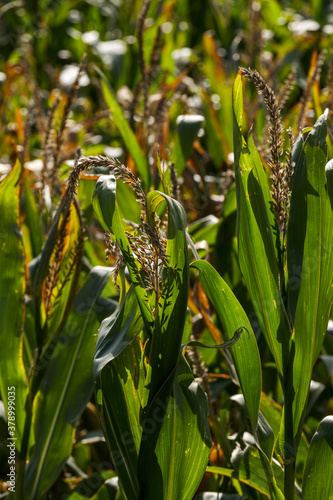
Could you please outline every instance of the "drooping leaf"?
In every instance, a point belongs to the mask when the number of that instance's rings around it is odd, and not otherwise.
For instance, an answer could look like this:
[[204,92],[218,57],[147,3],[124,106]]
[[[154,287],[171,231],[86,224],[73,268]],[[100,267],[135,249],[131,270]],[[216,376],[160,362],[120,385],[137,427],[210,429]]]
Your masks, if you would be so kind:
[[15,423],[13,437],[17,438],[15,442],[17,450],[21,449],[25,417],[25,406],[28,394],[28,384],[22,356],[23,344],[23,329],[25,305],[24,297],[26,284],[25,279],[25,258],[19,219],[19,199],[21,166],[18,160],[12,170],[0,183],[0,260],[1,264],[0,281],[0,351],[1,355],[0,372],[0,388],[2,399],[8,412],[8,387],[12,393],[10,399],[15,400]]
[[94,380],[108,362],[117,357],[128,344],[130,344],[143,328],[143,323],[133,286],[126,294],[125,289],[125,280],[123,270],[120,270],[122,283],[121,290],[121,294],[118,307],[112,315],[104,319],[101,324],[94,357]]
[[[232,454],[232,463],[234,469],[215,467],[208,467],[207,472],[221,475],[237,479],[241,482],[250,486],[263,495],[272,498],[270,489],[267,483],[266,477],[263,468],[262,469],[258,450],[257,450],[247,444],[244,449],[237,447]],[[274,460],[272,464],[274,475],[271,480],[275,482],[274,483],[275,498],[278,500],[284,500],[283,489],[283,471],[280,465]]]
[[111,268],[101,267],[96,267],[91,272],[86,282],[76,297],[73,308],[62,331],[58,335],[48,349],[49,359],[44,356],[43,361],[47,363],[40,386],[35,399],[33,409],[33,419],[36,438],[36,443],[26,471],[25,494],[30,500],[37,500],[50,488],[60,472],[63,465],[71,454],[76,422],[84,409],[91,395],[93,388],[93,353],[96,340],[94,335],[97,331],[98,324],[94,311],[95,304],[103,289],[111,273]]
[[[224,335],[226,340],[230,340],[238,329],[244,330],[239,339],[234,346],[229,348],[235,364],[242,391],[245,399],[248,412],[252,426],[255,428],[257,424],[259,411],[259,404],[261,389],[261,364],[257,344],[249,321],[246,314],[231,290],[213,267],[207,261],[195,261],[190,266],[199,269],[199,278],[205,292],[215,308],[224,329]],[[251,378],[247,375],[251,372]]]

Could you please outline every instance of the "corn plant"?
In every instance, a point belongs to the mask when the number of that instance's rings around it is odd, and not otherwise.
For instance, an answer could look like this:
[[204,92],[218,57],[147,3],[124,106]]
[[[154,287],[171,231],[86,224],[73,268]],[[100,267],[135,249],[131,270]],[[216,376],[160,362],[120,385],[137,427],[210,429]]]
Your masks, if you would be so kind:
[[[332,240],[330,233],[332,218],[332,194],[331,163],[326,163],[326,112],[311,129],[299,135],[292,152],[287,152],[285,163],[281,160],[282,130],[275,95],[256,72],[243,70],[244,75],[253,81],[263,95],[269,111],[272,182],[271,187],[251,134],[246,142],[242,135],[243,98],[241,75],[236,78],[233,94],[235,158],[238,215],[238,234],[240,266],[264,335],[274,357],[284,395],[284,405],[279,429],[259,411],[261,383],[261,363],[250,322],[231,290],[209,263],[195,259],[190,267],[198,270],[201,285],[216,310],[228,340],[255,440],[255,448],[235,449],[230,461],[234,468],[208,467],[209,472],[236,478],[275,499],[291,498],[300,490],[294,482],[295,464],[303,426],[313,366],[320,352],[332,302]],[[187,248],[186,219],[182,207],[164,192],[151,191],[146,198],[140,185],[126,169],[113,166],[112,171],[132,186],[142,207],[143,214],[140,226],[129,225],[124,229],[116,199],[116,182],[113,176],[101,177],[96,185],[93,204],[103,228],[115,235],[109,246],[119,252],[119,278],[121,297],[117,311],[102,323],[94,359],[95,388],[102,425],[126,498],[191,498],[206,468],[209,443],[205,397],[194,381],[182,354],[189,281],[189,267]],[[328,498],[332,487],[329,471],[331,457],[332,421],[328,416],[321,423],[308,449],[303,478],[303,498],[312,498],[315,490],[323,498]],[[81,163],[82,170],[96,162],[107,165],[109,160],[90,158]],[[131,284],[127,291],[122,266],[126,264]],[[167,213],[167,233],[163,236],[163,220]],[[230,332],[236,332],[237,343]],[[266,478],[264,482],[260,470]]]
[[[78,12],[73,1],[34,6],[34,2],[10,2],[0,9],[0,117],[0,176],[4,166],[13,168],[0,182],[0,493],[19,500],[148,499],[212,500],[236,491],[239,498],[332,499],[333,424],[331,415],[333,360],[332,339],[325,333],[332,304],[332,161],[327,163],[327,148],[332,155],[333,60],[329,30],[319,29],[310,38],[301,16],[312,17],[324,28],[329,3],[289,1],[291,10],[276,2],[210,2],[156,2],[133,0],[102,6],[82,1]],[[235,61],[258,68],[280,89],[276,96],[256,71],[242,69],[242,76],[254,83],[263,98],[247,107],[240,73],[233,86]],[[312,406],[311,384],[319,375],[325,382],[326,405]],[[81,64],[66,96],[64,55]],[[109,147],[116,146],[128,168],[109,158],[89,155],[111,155]],[[284,121],[297,130],[319,120],[296,137],[283,129],[280,110]],[[7,473],[15,463],[15,492],[10,488]],[[29,159],[43,164],[41,173],[30,172]],[[247,111],[255,123],[245,140]],[[91,85],[79,90],[81,75],[89,76]],[[104,230],[107,256],[114,267],[104,265]],[[105,56],[108,33],[120,39],[112,41]],[[97,29],[101,43],[88,44]],[[203,347],[214,347],[214,362],[209,357]],[[261,327],[256,330],[250,299]],[[102,167],[110,172],[95,183]],[[101,78],[101,90],[96,86],[95,69]],[[268,125],[264,119],[262,100],[267,108]],[[66,160],[76,157],[71,172]],[[15,427],[13,421],[13,392],[15,396]],[[162,166],[157,150],[169,167]],[[189,234],[199,248],[200,260]],[[7,443],[12,443],[9,463]],[[77,91],[81,97],[74,107]]]
[[[184,499],[192,498],[206,469],[210,448],[210,435],[207,418],[207,398],[195,381],[182,352],[188,344],[202,345],[194,341],[182,343],[190,326],[187,309],[190,275],[185,213],[179,202],[162,192],[152,191],[146,196],[129,170],[104,158],[89,158],[79,163],[82,170],[94,164],[109,166],[110,170],[132,186],[142,207],[142,220],[140,226],[128,225],[124,229],[116,199],[116,180],[113,175],[101,176],[97,182],[93,200],[94,208],[104,229],[114,235],[115,241],[109,240],[110,250],[118,250],[119,283],[121,292],[118,310],[102,322],[94,358],[95,391],[103,430],[125,495],[127,499],[171,498]],[[260,361],[254,336],[248,319],[230,290],[212,267],[207,262],[199,261],[192,264],[201,272],[203,285],[220,314],[225,327],[226,341],[216,347],[230,347],[236,365],[253,424],[257,422],[260,391]],[[131,284],[126,290],[124,271],[121,266],[126,264]],[[246,375],[247,368],[255,375],[250,380]],[[229,312],[226,306],[228,302],[234,306]],[[163,229],[165,215],[167,219],[167,227]],[[208,284],[213,278],[215,285]],[[249,360],[247,352],[253,353]]]
[[[250,130],[247,140],[242,136],[244,111],[243,104],[243,87],[241,73],[237,76],[233,91],[235,166],[237,197],[237,228],[240,267],[264,336],[273,355],[284,396],[283,411],[279,429],[264,418],[259,419],[261,432],[257,434],[257,443],[271,498],[294,498],[295,464],[303,427],[313,367],[317,360],[324,340],[333,298],[333,240],[332,236],[333,208],[333,190],[332,161],[327,163],[327,111],[322,115],[311,130],[307,129],[300,133],[292,150],[287,153],[285,162],[282,161],[282,128],[278,103],[272,91],[256,71],[242,69],[243,75],[255,84],[262,96],[268,109],[271,180],[270,184]],[[318,498],[331,498],[332,482],[331,474],[333,422],[331,417],[326,417],[320,424],[308,450],[303,477],[303,499]],[[239,474],[251,476],[251,464],[246,472],[244,457],[240,456],[242,466],[238,465]],[[259,465],[253,462],[253,473],[257,474]],[[230,474],[221,469],[220,474]]]
[[[93,354],[96,341],[94,334],[98,327],[96,310],[103,316],[104,305],[97,303],[111,273],[110,267],[95,266],[84,278],[78,291],[78,285],[83,249],[82,221],[78,204],[74,201],[73,185],[69,185],[63,196],[56,213],[43,249],[38,246],[38,238],[43,241],[38,232],[40,222],[37,204],[33,197],[21,163],[17,160],[12,170],[0,183],[0,206],[4,215],[1,219],[0,228],[1,234],[6,236],[6,243],[1,245],[0,255],[2,274],[0,283],[1,305],[0,336],[1,353],[8,353],[2,360],[0,372],[0,387],[6,410],[10,409],[7,388],[14,387],[15,401],[14,422],[11,430],[15,445],[15,489],[9,491],[12,497],[18,499],[28,498],[32,499],[41,498],[51,488],[71,454],[77,418],[81,414],[90,398],[93,390],[92,370]],[[26,213],[36,246],[36,258],[30,262],[29,282],[25,270],[26,259],[21,236],[22,223],[19,200],[24,194]],[[26,292],[30,294],[29,298],[23,299]]]

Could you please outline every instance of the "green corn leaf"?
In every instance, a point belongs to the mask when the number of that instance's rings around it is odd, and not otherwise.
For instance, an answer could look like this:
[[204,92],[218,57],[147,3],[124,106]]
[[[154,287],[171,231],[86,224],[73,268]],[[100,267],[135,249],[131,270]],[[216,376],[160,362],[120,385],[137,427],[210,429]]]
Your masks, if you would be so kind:
[[289,396],[293,409],[293,434],[297,441],[300,436],[312,373],[312,369],[319,355],[324,340],[333,299],[333,237],[332,233],[333,217],[333,187],[332,162],[326,163],[326,156],[327,112],[320,117],[304,142],[300,141],[302,148],[298,155],[294,174],[288,230],[288,282],[290,309],[294,322],[294,341],[295,351],[289,363],[293,363],[292,378],[287,384],[290,390]]
[[[232,355],[252,426],[255,428],[257,424],[259,412],[259,405],[261,389],[261,367],[260,358],[256,341],[251,325],[246,314],[233,293],[228,286],[213,267],[207,261],[195,261],[190,266],[199,270],[199,278],[205,292],[215,308],[224,329],[225,340],[231,340],[235,332],[239,329],[243,329],[244,331],[234,346],[229,349]],[[247,376],[251,372],[251,377]]]
[[79,483],[75,491],[68,496],[68,500],[85,500],[89,499],[94,500],[117,500],[118,498],[124,500],[119,495],[118,479],[114,471],[104,471],[100,473],[102,474],[94,473]]
[[[83,248],[83,243],[81,231],[82,221],[78,210],[78,206],[72,204],[69,210],[69,216],[65,228],[65,235],[62,242],[63,247],[61,253],[57,251],[58,241],[53,252],[49,264],[50,269],[54,266],[59,267],[59,271],[55,274],[55,278],[52,284],[52,293],[49,297],[47,311],[47,328],[48,338],[52,339],[62,327],[66,320],[73,302],[80,273]],[[59,260],[54,263],[56,255]]]
[[273,461],[272,466],[274,473],[271,479],[272,483],[270,487],[274,489],[274,496],[272,496],[271,491],[268,485],[264,472],[262,468],[258,450],[246,445],[244,449],[237,447],[232,454],[232,463],[234,469],[215,467],[207,467],[207,472],[237,479],[242,483],[250,486],[263,495],[269,498],[273,498],[277,500],[284,500],[283,489],[283,471],[280,465],[275,461]]
[[150,185],[150,179],[149,166],[135,135],[133,131],[129,125],[117,100],[112,89],[109,84],[104,74],[97,68],[96,68],[102,79],[102,89],[105,100],[111,112],[113,120],[119,131],[130,155],[131,155],[142,180],[147,189]]
[[131,278],[145,325],[148,332],[150,332],[154,319],[140,273],[139,265],[134,256],[124,230],[116,198],[116,181],[113,175],[100,176],[96,184],[93,199],[93,204],[96,214],[104,229],[112,232],[115,236],[126,262]]
[[260,456],[262,463],[260,467],[265,475],[269,484],[269,490],[275,499],[279,498],[279,493],[276,487],[271,461],[274,443],[274,433],[262,415],[259,414],[259,405],[261,390],[261,366],[259,353],[255,337],[246,314],[231,290],[213,267],[207,261],[196,261],[190,265],[200,270],[199,278],[205,292],[216,310],[225,332],[226,339],[231,340],[233,333],[240,329],[248,331],[243,333],[235,344],[230,350],[233,359],[251,423],[260,449]]
[[[139,500],[153,500],[157,498],[162,498],[166,500],[187,500],[193,497],[198,487],[206,469],[211,445],[207,416],[207,400],[205,395],[193,378],[191,370],[182,356],[177,367],[172,393],[165,411],[163,399],[155,398],[156,404],[153,411],[143,422],[144,433],[143,440],[146,436],[150,446],[154,446],[154,453],[150,452],[142,445],[139,457],[139,478],[141,487]],[[154,431],[159,427],[162,419],[162,424],[157,435]]]
[[108,362],[115,358],[130,344],[143,328],[143,323],[133,286],[132,285],[126,295],[126,291],[124,271],[120,269],[121,281],[121,294],[118,307],[112,315],[102,321],[96,346],[94,361],[94,380]]
[[[139,460],[139,472],[141,495],[150,487],[151,476],[149,471],[151,467],[155,467],[158,478],[162,475],[160,489],[167,480],[163,475],[167,472],[164,467],[164,459],[160,465],[161,471],[157,472],[155,447],[158,442],[162,424],[161,407],[166,411],[173,388],[174,380],[181,350],[181,344],[186,319],[189,288],[189,267],[186,237],[186,215],[181,205],[175,200],[162,193],[155,191],[148,194],[147,200],[149,221],[153,227],[155,223],[154,213],[162,213],[167,206],[168,215],[167,246],[166,250],[167,262],[163,267],[163,274],[161,296],[159,301],[154,330],[149,357],[149,368],[146,384],[150,390],[146,391],[141,420],[144,430]],[[149,432],[144,423],[153,420],[156,412],[160,415],[153,432]],[[169,445],[167,441],[164,443],[166,456],[171,460]],[[184,450],[179,447],[176,451],[183,456]]]
[[243,496],[232,494],[221,493],[213,492],[205,492],[201,493],[195,497],[195,500],[247,500],[249,496]]
[[[270,205],[271,199],[265,174],[251,134],[246,142],[242,135],[243,97],[241,76],[237,75],[233,91],[235,165],[238,215],[238,239],[240,267],[261,327],[267,342],[274,356],[278,372],[282,378],[284,373],[289,353],[291,331],[289,322],[280,291],[280,273],[277,258],[280,241],[278,231],[273,216],[270,212]],[[275,226],[278,240],[274,240],[272,230]]]
[[[167,247],[166,249],[167,263],[163,268],[163,278],[161,296],[158,305],[158,315],[156,316],[154,334],[150,350],[149,362],[151,369],[151,376],[147,406],[151,403],[157,393],[174,370],[179,359],[182,337],[185,323],[189,290],[189,263],[185,231],[186,223],[186,216],[183,208],[177,201],[162,193],[151,191],[147,198],[148,212],[150,219],[150,223],[153,227],[155,223],[153,214],[168,206],[168,213]],[[169,380],[170,392],[172,385],[172,376]]]
[[144,354],[139,341],[136,339],[101,369],[95,382],[95,390],[98,409],[103,430],[112,458],[113,463],[121,482],[127,500],[137,500],[139,493],[139,486],[137,474],[138,457],[142,432],[140,424],[140,415],[144,391],[145,371],[145,361]]
[[203,348],[207,349],[225,348],[229,348],[233,346],[239,340],[241,333],[246,330],[242,328],[239,328],[235,333],[233,337],[228,341],[224,342],[220,344],[210,345],[205,344],[201,342],[193,340],[189,341],[184,344],[182,344],[182,349],[186,348],[188,346],[194,346]]
[[318,428],[311,441],[306,460],[303,479],[303,500],[310,500],[317,498],[331,500],[333,499],[333,477],[332,473],[333,453],[333,416],[326,416],[320,423]]
[[[84,409],[91,395],[93,388],[93,353],[96,341],[94,336],[98,328],[98,322],[95,316],[94,307],[111,273],[111,268],[97,267],[92,269],[87,281],[77,295],[71,312],[63,329],[49,348],[49,360],[34,402],[33,411],[33,419],[36,438],[36,443],[26,471],[25,492],[26,498],[33,500],[40,498],[52,485],[71,453],[76,421]],[[44,356],[43,362],[48,362]]]
[[41,215],[35,198],[30,187],[29,178],[25,170],[24,177],[24,184],[25,204],[26,222],[29,229],[33,258],[40,254],[44,241],[42,230]]
[[193,495],[203,475],[207,463],[210,445],[207,423],[207,401],[201,390],[195,383],[186,363],[179,359],[182,338],[186,317],[189,286],[189,272],[187,246],[185,229],[186,225],[186,217],[181,204],[166,195],[155,191],[148,194],[147,202],[149,221],[152,227],[155,223],[154,213],[162,214],[167,207],[168,214],[167,246],[166,250],[167,262],[164,266],[161,292],[149,356],[148,374],[146,380],[146,393],[144,397],[141,424],[143,431],[138,462],[138,474],[140,489],[140,498],[152,499],[157,497],[187,499]]
[[[164,266],[161,292],[151,342],[147,350],[149,360],[143,352],[141,340],[134,338],[142,327],[136,304],[135,283],[125,297],[123,282],[120,303],[116,312],[101,325],[100,335],[101,343],[97,346],[95,358],[96,372],[96,395],[103,428],[112,457],[126,496],[130,500],[139,498],[152,499],[157,497],[187,499],[193,496],[203,475],[208,459],[210,444],[207,422],[207,402],[204,394],[195,383],[187,364],[183,361],[178,365],[186,317],[189,285],[189,269],[185,229],[186,217],[183,209],[178,202],[157,191],[149,193],[147,200],[149,223],[153,227],[156,222],[154,214],[162,215],[168,208],[167,262]],[[113,231],[128,263],[132,266],[131,259],[126,252],[128,242],[123,240],[121,221],[117,221],[114,215],[117,211],[115,198],[109,195],[104,198],[97,183],[95,209],[103,223]],[[139,269],[133,269],[133,274],[139,276]],[[136,283],[143,288],[142,282],[138,279]],[[106,181],[110,184],[114,182],[109,177]],[[116,189],[111,185],[111,192]]]
[[[62,226],[68,226],[67,217],[71,208],[70,206],[71,202],[66,192],[60,203],[57,211],[53,219],[51,227],[46,241],[41,253],[29,265],[31,273],[34,307],[34,312],[36,327],[36,337],[38,346],[46,345],[48,331],[46,322],[44,298],[45,282],[47,276],[49,272],[50,265],[61,231]],[[64,316],[61,320],[65,319]],[[56,315],[56,321],[58,320]],[[66,305],[64,304],[65,310]]]
[[3,402],[8,411],[8,388],[15,392],[15,424],[13,437],[17,438],[15,442],[17,450],[21,450],[25,413],[25,406],[28,394],[28,384],[23,362],[22,352],[23,348],[23,329],[25,306],[24,297],[26,284],[25,279],[25,258],[19,218],[19,201],[21,166],[18,160],[12,170],[0,183],[0,260],[1,264],[0,283],[0,351],[1,355],[0,370],[0,389]]

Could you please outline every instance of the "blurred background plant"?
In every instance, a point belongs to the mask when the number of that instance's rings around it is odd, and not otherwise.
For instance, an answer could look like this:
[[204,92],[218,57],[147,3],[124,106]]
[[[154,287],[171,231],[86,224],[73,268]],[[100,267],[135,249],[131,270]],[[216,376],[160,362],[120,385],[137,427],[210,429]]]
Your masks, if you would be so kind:
[[[189,223],[188,230],[199,256],[208,260],[228,284],[246,312],[258,342],[263,372],[262,403],[273,420],[279,421],[284,396],[273,357],[264,338],[239,265],[236,224],[237,220],[233,136],[232,86],[240,65],[257,69],[277,95],[284,130],[296,139],[300,128],[311,127],[328,107],[328,159],[333,157],[333,59],[331,49],[333,30],[333,4],[321,1],[194,1],[186,0],[118,1],[96,0],[14,1],[0,4],[0,178],[9,174],[18,156],[22,169],[17,162],[1,205],[14,218],[2,220],[4,233],[7,223],[22,231],[22,246],[12,245],[21,261],[14,284],[10,272],[2,284],[2,296],[6,296],[0,334],[2,355],[12,348],[12,371],[22,348],[19,340],[7,346],[8,331],[24,327],[23,362],[17,376],[21,381],[29,378],[31,399],[39,386],[37,427],[46,417],[42,410],[46,390],[32,374],[37,359],[44,356],[52,380],[60,380],[60,371],[68,382],[70,359],[63,359],[58,372],[52,369],[51,359],[58,363],[51,346],[55,336],[77,327],[86,315],[97,315],[86,331],[85,365],[91,367],[86,379],[66,393],[69,401],[81,386],[82,396],[74,405],[66,429],[66,445],[44,498],[91,497],[96,494],[120,498],[116,475],[101,431],[92,390],[92,358],[99,322],[116,308],[119,290],[107,279],[116,261],[112,255],[106,265],[104,232],[94,216],[91,200],[98,176],[107,172],[99,166],[81,174],[76,201],[66,187],[66,179],[79,156],[102,155],[120,160],[141,180],[144,190],[161,189],[177,197],[185,209]],[[229,466],[232,450],[251,441],[250,429],[231,359],[219,350],[202,350],[199,346],[189,357],[196,376],[210,394],[211,465]],[[330,321],[320,356],[314,367],[304,427],[302,455],[296,466],[296,480],[301,487],[306,448],[323,417],[333,413],[333,335]],[[219,337],[221,323],[192,274],[189,301],[192,337],[208,344]],[[243,126],[245,136],[250,127],[265,167],[269,171],[269,134],[265,103],[253,86],[246,85]],[[249,483],[207,472],[198,492],[221,492],[261,498],[264,493]],[[117,180],[117,198],[123,219],[140,224],[140,209],[129,186]],[[6,491],[7,456],[5,408],[1,403],[1,468],[4,472],[2,490]],[[88,306],[80,309],[78,300],[88,296]],[[17,324],[13,323],[12,305],[17,304]],[[93,289],[97,303],[88,308]],[[1,397],[7,385],[2,371]],[[101,274],[93,268],[109,265]],[[44,403],[48,416],[55,410]],[[9,286],[20,294],[8,295]]]

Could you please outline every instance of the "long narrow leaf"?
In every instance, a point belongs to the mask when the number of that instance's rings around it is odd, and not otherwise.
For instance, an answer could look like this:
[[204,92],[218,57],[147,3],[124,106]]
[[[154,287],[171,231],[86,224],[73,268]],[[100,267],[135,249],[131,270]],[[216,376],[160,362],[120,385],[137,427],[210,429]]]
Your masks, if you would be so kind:
[[10,388],[11,400],[14,394],[15,406],[14,410],[15,418],[14,423],[12,418],[8,421],[13,423],[11,436],[16,439],[15,443],[18,450],[21,448],[24,424],[25,408],[28,392],[28,385],[22,357],[23,343],[23,328],[25,305],[24,301],[25,287],[25,259],[19,219],[19,183],[21,172],[21,167],[18,160],[12,170],[0,185],[0,260],[1,264],[0,281],[0,354],[1,358],[0,367],[0,388],[2,399],[5,404],[6,410],[8,410],[8,388]]
[[[164,204],[168,205],[168,224],[166,256],[167,262],[163,269],[162,293],[158,306],[158,314],[155,321],[155,333],[152,340],[149,359],[152,372],[149,388],[149,397],[147,405],[151,403],[156,394],[176,367],[179,358],[182,338],[186,315],[189,290],[189,268],[188,255],[185,231],[186,223],[186,216],[183,208],[177,201],[162,193],[153,190],[148,196],[148,209],[150,216],[150,224],[154,224],[153,214]],[[169,379],[170,387],[172,386],[172,378]]]
[[265,338],[274,356],[278,372],[282,378],[288,360],[291,329],[280,290],[280,273],[277,260],[277,247],[281,242],[274,243],[272,228],[274,222],[269,211],[269,196],[267,182],[263,174],[263,168],[251,134],[247,144],[242,134],[243,97],[241,76],[237,75],[233,91],[235,166],[238,214],[238,228],[239,260],[241,269]]
[[303,500],[311,500],[315,498],[333,500],[333,476],[332,472],[333,454],[333,416],[328,416],[321,421],[318,428],[311,441],[306,460],[303,479]]
[[300,437],[313,366],[317,359],[323,343],[333,299],[333,237],[332,233],[333,217],[332,199],[333,195],[333,185],[330,162],[327,166],[325,176],[326,156],[327,115],[325,112],[318,120],[306,140],[294,176],[288,232],[288,248],[289,292],[290,307],[294,318],[294,333],[295,353],[293,361],[293,369],[289,386],[293,388],[291,395],[293,408],[293,427],[294,437]]
[[[206,469],[211,445],[207,416],[207,400],[205,395],[193,378],[191,371],[184,358],[181,357],[177,370],[172,392],[166,411],[162,399],[157,398],[157,404],[144,423],[145,436],[149,436],[149,447],[153,444],[157,438],[153,453],[148,454],[141,449],[139,475],[141,488],[139,500],[154,500],[159,497],[168,500],[187,500],[192,498],[198,487]],[[159,426],[160,420],[164,420],[158,434],[153,431]],[[144,466],[147,472],[144,474]]]
[[111,268],[96,267],[91,272],[87,281],[76,297],[73,310],[70,315],[62,332],[59,333],[50,353],[50,360],[44,374],[33,408],[33,417],[36,441],[32,456],[27,466],[25,488],[26,497],[32,500],[38,499],[51,487],[71,453],[76,421],[82,412],[91,395],[93,388],[93,353],[96,341],[94,335],[97,330],[98,326],[94,311],[94,307],[111,273]]
[[110,317],[106,318],[102,321],[100,329],[94,357],[94,378],[95,380],[99,373],[112,359],[114,359],[130,344],[143,328],[143,323],[133,286],[126,295],[124,272],[121,269],[122,288],[121,286],[121,295],[118,307],[114,313]]
[[[224,329],[224,333],[226,340],[231,340],[235,332],[239,329],[243,329],[243,332],[234,346],[230,347],[230,351],[232,355],[236,368],[241,387],[245,400],[251,423],[254,429],[257,424],[259,412],[259,405],[261,389],[261,366],[259,352],[252,328],[246,314],[233,293],[228,286],[213,267],[207,261],[195,261],[190,266],[199,269],[199,278],[205,292],[215,308]],[[251,377],[247,376],[251,372]]]

